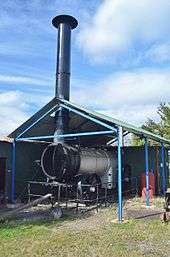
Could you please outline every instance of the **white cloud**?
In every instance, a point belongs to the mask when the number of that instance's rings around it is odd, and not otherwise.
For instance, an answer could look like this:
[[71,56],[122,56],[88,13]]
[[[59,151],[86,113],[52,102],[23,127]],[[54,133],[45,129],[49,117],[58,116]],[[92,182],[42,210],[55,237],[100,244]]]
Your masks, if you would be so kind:
[[1,82],[10,83],[26,84],[33,85],[48,85],[49,81],[47,80],[40,79],[32,77],[18,76],[6,75],[0,74],[0,84]]
[[[94,61],[107,61],[110,59],[114,62],[120,61],[123,63],[140,62],[147,59],[157,62],[169,60],[169,44],[170,40],[169,29],[170,0],[114,0],[92,1],[97,3],[95,7],[91,5],[87,8],[88,3],[82,3],[78,0],[73,4],[73,0],[61,1],[57,0],[47,6],[38,0],[32,1],[28,4],[18,5],[18,1],[15,0],[12,7],[9,0],[7,8],[4,0],[1,5],[3,5],[0,27],[5,36],[0,45],[0,53],[3,58],[8,54],[12,56],[22,54],[22,58],[35,55],[33,60],[29,59],[28,63],[22,59],[14,58],[15,62],[15,69],[19,60],[23,64],[31,65],[35,70],[36,62],[35,54],[39,53],[43,53],[43,57],[54,56],[53,52],[49,53],[49,43],[53,37],[56,44],[56,32],[51,25],[51,17],[63,10],[67,9],[72,14],[80,17],[80,21],[79,30],[75,30],[72,37],[78,33],[78,42],[85,53]],[[170,101],[169,97],[170,93],[170,70],[160,69],[138,69],[128,72],[118,72],[104,78],[100,83],[93,82],[99,78],[94,76],[89,73],[93,81],[87,81],[83,83],[79,80],[75,91],[74,79],[72,92],[73,97],[73,101],[86,106],[92,107],[99,111],[117,118],[139,125],[149,117],[157,119],[156,108],[161,101]],[[49,100],[49,90],[53,94],[47,86],[50,82],[52,89],[54,84],[49,78],[28,75],[28,69],[25,73],[22,65],[22,76],[16,76],[0,74],[0,82],[4,89],[7,84],[14,85],[33,85],[23,89],[31,92],[30,94],[17,91],[11,91],[0,94],[0,134],[8,134],[27,119],[34,110],[39,108]],[[38,61],[37,65],[43,69],[45,74],[46,66]],[[95,8],[98,3],[100,4],[95,14],[92,15]],[[80,56],[75,52],[76,59],[78,64]],[[79,76],[83,75],[81,67],[78,70]],[[81,14],[86,12],[86,19]],[[83,18],[86,22],[82,25]],[[46,9],[45,16],[42,14]],[[82,66],[87,67],[86,74],[88,71],[88,66]],[[9,7],[11,11],[6,11]],[[108,65],[103,67],[108,69]],[[41,45],[42,52],[40,50]]]
[[111,110],[112,109],[100,110],[98,111],[104,114],[115,118],[128,122],[137,126],[139,126],[144,123],[147,119],[147,118],[151,118],[155,120],[158,120],[158,116],[156,112],[156,109],[158,105],[152,104],[143,105],[141,104],[133,106],[127,105],[120,106],[119,108]]
[[[105,114],[131,123],[139,126],[141,124],[149,117],[154,119],[158,119],[156,112],[157,107],[160,102],[170,102],[170,70],[166,69],[136,69],[138,70],[123,72],[118,72],[107,77],[99,83],[89,85],[91,84],[87,80],[86,83],[81,83],[81,81],[77,81],[78,87],[75,79],[73,84],[74,86],[71,91],[72,95],[71,101],[94,109]],[[30,93],[30,94],[17,91],[11,91],[0,94],[0,135],[6,135],[12,131],[30,117],[32,113],[39,109],[42,106],[49,101],[51,97],[46,93],[38,95],[34,92]]]
[[93,18],[88,22],[86,21],[79,34],[78,39],[80,46],[92,61],[105,61],[109,59],[116,61],[121,58],[120,53],[124,54],[128,52],[130,56],[134,54],[138,48],[144,48],[157,41],[169,38],[169,24],[170,2],[169,0],[144,0],[140,1],[132,0],[104,0],[98,8]]
[[26,113],[27,107],[28,107],[26,103],[23,100],[24,98],[22,93],[15,91],[11,91],[4,93],[0,93],[0,135],[6,135],[14,130],[18,125],[23,123],[28,117],[28,116]]
[[126,72],[119,72],[111,75],[98,84],[91,86],[89,91],[89,87],[77,88],[77,90],[73,92],[73,101],[90,107],[93,106],[93,109],[95,109],[119,119],[138,125],[142,124],[148,117],[151,118],[157,119],[156,109],[160,102],[170,102],[170,69],[137,69],[137,70]]
[[146,53],[145,58],[148,59],[154,60],[156,62],[163,62],[170,61],[170,42],[166,42],[168,43],[160,44],[156,44],[151,47],[151,49],[149,49]]
[[46,103],[48,102],[49,98],[50,97],[46,95],[44,96],[42,95],[38,97],[36,96],[38,95],[25,93],[18,91],[7,91],[9,92],[0,93],[0,135],[2,136],[7,135],[17,128],[19,126],[28,119],[31,115],[29,114],[33,112],[33,110],[31,109],[34,105],[33,109],[37,110],[41,107]]

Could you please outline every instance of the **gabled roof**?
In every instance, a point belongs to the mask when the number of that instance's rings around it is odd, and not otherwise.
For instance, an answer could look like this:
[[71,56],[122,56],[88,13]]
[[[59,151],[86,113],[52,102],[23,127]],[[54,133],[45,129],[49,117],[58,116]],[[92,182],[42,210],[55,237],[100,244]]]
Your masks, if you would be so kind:
[[[53,98],[49,103],[42,108],[29,119],[8,136],[15,138],[21,133],[29,126],[51,109],[53,107],[62,103],[67,107],[78,111],[89,116],[105,123],[113,127],[117,127],[122,126],[123,130],[137,135],[142,137],[146,137],[156,141],[165,143],[170,145],[170,140],[157,135],[146,130],[142,129],[130,124],[94,111],[89,110],[82,106],[78,105],[66,100],[55,98]],[[70,112],[69,132],[76,132],[99,131],[105,128],[100,125],[96,124],[80,115],[76,114],[77,113]],[[48,135],[53,135],[55,128],[54,118],[50,116],[46,117],[43,119],[23,135],[25,136]],[[108,135],[104,137],[107,141],[114,137],[114,135]]]
[[167,144],[170,144],[170,140],[167,139],[163,137],[157,135],[148,131],[125,122],[114,118],[94,111],[89,110],[82,106],[72,103],[69,101],[61,99],[60,101],[62,102],[68,106],[73,107],[86,113],[93,117],[97,118],[100,120],[104,121],[109,124],[117,127],[121,126],[124,130],[142,137],[146,137],[154,140],[159,142],[163,142]]
[[[32,116],[25,122],[22,124],[11,133],[10,132],[9,137],[16,138],[20,134],[27,128],[29,127],[47,112],[56,105],[60,104],[57,98],[53,98],[51,101],[44,106],[37,112]],[[53,119],[51,116],[47,116],[39,122],[29,130],[27,131],[29,132],[24,133],[24,136],[30,136],[34,135],[36,136],[40,135],[41,132],[42,134],[42,135],[46,133],[47,130],[50,134],[54,133],[54,127],[53,123],[54,123]]]

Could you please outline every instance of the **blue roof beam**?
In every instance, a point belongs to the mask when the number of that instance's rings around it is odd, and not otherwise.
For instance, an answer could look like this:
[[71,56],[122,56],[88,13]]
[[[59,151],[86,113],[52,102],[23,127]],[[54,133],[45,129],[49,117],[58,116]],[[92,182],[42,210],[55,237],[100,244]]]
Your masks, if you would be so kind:
[[111,126],[104,122],[100,121],[100,120],[93,117],[88,114],[85,114],[84,112],[76,110],[75,108],[72,108],[64,104],[60,104],[60,106],[64,107],[64,108],[77,114],[87,119],[92,121],[97,124],[107,128],[115,132],[116,134],[117,132],[117,128],[113,126]]

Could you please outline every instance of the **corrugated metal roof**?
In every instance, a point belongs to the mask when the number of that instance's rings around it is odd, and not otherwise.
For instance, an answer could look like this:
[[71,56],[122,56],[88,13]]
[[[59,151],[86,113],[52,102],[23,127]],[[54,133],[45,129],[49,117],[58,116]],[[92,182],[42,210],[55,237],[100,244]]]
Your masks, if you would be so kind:
[[[83,106],[78,105],[69,101],[61,99],[54,98],[36,113],[28,120],[15,130],[8,136],[15,138],[21,133],[29,126],[33,123],[48,111],[55,105],[56,105],[60,102],[64,104],[69,107],[73,108],[90,116],[106,123],[114,127],[122,126],[124,130],[142,137],[146,137],[156,141],[165,143],[170,145],[170,140],[167,139],[150,132],[120,120],[102,114],[95,111],[91,111]],[[87,118],[81,117],[77,114],[71,112],[70,115],[69,128],[69,132],[79,132],[94,131],[99,131],[105,128],[100,125],[96,124],[91,121],[87,122]],[[55,127],[54,118],[50,117],[50,118],[46,117],[24,134],[24,136],[39,136],[53,134]],[[107,141],[114,137],[114,135],[103,136]],[[93,140],[91,136],[90,140]]]
[[73,103],[69,101],[61,99],[63,100],[59,100],[68,106],[75,108],[78,110],[80,110],[90,115],[91,116],[106,122],[107,123],[112,124],[112,125],[117,127],[120,126],[125,130],[129,132],[143,137],[143,136],[154,140],[156,141],[163,142],[167,144],[170,144],[170,140],[167,139],[157,135],[148,131],[125,122],[103,114],[99,113],[98,112],[89,110],[84,107]]
[[[59,102],[57,98],[53,98],[51,101],[44,106],[37,112],[32,116],[25,122],[22,124],[11,133],[10,132],[9,137],[15,138],[19,135],[27,128],[30,126],[43,115],[47,112],[53,107],[59,103],[57,102]],[[43,133],[40,135],[45,135],[47,130],[49,134],[50,133],[54,133],[54,126],[52,126],[54,122],[53,121],[52,117],[48,116],[46,116],[42,121],[38,123],[29,130],[29,131],[23,134],[27,137],[32,135],[37,136],[41,134],[39,133]]]

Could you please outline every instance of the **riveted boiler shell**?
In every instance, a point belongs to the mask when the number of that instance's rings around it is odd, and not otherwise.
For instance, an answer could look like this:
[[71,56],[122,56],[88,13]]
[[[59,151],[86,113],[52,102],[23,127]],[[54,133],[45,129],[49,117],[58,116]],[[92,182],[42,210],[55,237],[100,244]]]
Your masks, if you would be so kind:
[[106,151],[102,150],[91,149],[87,148],[89,149],[82,149],[80,153],[80,163],[79,174],[84,174],[95,173],[99,175],[102,175],[106,173],[109,169],[111,164],[110,161],[109,155]]

